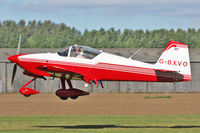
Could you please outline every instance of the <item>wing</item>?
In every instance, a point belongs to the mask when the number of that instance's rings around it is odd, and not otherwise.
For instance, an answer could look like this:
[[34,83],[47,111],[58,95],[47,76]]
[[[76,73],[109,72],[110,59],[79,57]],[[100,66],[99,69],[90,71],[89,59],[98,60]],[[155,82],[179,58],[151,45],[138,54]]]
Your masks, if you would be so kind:
[[67,79],[83,80],[87,83],[91,83],[90,80],[95,81],[94,75],[90,74],[89,72],[81,71],[77,71],[74,69],[67,68],[67,69],[63,67],[55,66],[38,66],[37,69],[43,71],[44,71],[50,74],[51,77],[55,77],[59,78],[64,77]]

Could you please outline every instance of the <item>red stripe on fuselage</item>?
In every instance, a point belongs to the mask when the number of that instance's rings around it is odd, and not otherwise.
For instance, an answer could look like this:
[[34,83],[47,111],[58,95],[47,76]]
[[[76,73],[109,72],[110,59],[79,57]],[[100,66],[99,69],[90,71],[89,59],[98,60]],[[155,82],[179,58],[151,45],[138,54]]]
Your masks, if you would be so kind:
[[26,69],[27,66],[37,68],[35,67],[43,65],[46,66],[58,66],[58,67],[66,69],[66,71],[71,71],[77,73],[78,73],[84,76],[89,77],[89,80],[95,80],[93,79],[102,80],[118,80],[137,81],[157,81],[156,75],[154,69],[146,68],[131,66],[126,66],[122,65],[105,63],[91,64],[80,63],[61,61],[49,60],[47,61],[39,59],[27,58],[21,58],[20,61],[22,63],[20,63],[23,68]]

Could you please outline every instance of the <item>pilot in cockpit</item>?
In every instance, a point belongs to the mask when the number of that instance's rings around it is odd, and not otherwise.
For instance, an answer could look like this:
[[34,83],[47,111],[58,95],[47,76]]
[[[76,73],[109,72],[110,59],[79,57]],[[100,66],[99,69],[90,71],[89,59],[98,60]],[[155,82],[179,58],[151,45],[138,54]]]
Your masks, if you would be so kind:
[[77,56],[75,57],[80,58],[85,58],[83,51],[83,48],[79,47],[76,49]]

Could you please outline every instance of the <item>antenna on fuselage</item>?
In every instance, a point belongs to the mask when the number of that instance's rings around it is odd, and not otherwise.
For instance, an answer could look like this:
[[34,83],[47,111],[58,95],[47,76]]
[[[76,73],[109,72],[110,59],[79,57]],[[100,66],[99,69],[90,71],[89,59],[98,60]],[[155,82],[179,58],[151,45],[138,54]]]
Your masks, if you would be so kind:
[[133,59],[131,58],[137,54],[137,53],[143,49],[143,47],[142,47],[139,49],[129,57],[129,59]]

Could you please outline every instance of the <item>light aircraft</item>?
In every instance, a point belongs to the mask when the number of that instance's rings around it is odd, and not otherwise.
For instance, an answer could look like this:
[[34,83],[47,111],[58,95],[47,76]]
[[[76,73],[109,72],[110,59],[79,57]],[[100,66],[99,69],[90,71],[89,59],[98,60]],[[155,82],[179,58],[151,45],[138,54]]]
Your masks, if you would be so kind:
[[[134,60],[133,59],[115,55],[108,53],[89,47],[81,45],[75,45],[67,47],[62,49],[56,53],[49,53],[27,54],[19,54],[20,44],[19,40],[17,55],[10,56],[8,59],[15,64],[14,65],[12,77],[12,83],[13,83],[16,71],[18,66],[24,69],[23,74],[33,77],[33,79],[19,89],[20,93],[27,97],[34,94],[38,94],[39,92],[30,88],[25,87],[37,78],[47,79],[45,77],[61,78],[60,79],[63,88],[56,91],[56,94],[60,99],[65,100],[69,98],[74,99],[78,98],[79,96],[88,95],[89,93],[83,90],[77,89],[72,86],[71,80],[76,79],[83,80],[89,84],[95,83],[97,87],[100,85],[103,87],[102,81],[137,81],[160,82],[174,82],[187,81],[191,80],[191,72],[189,56],[188,45],[175,41],[170,41],[158,60],[155,64],[151,64]],[[65,82],[67,81],[69,88],[70,89],[66,89]]]

